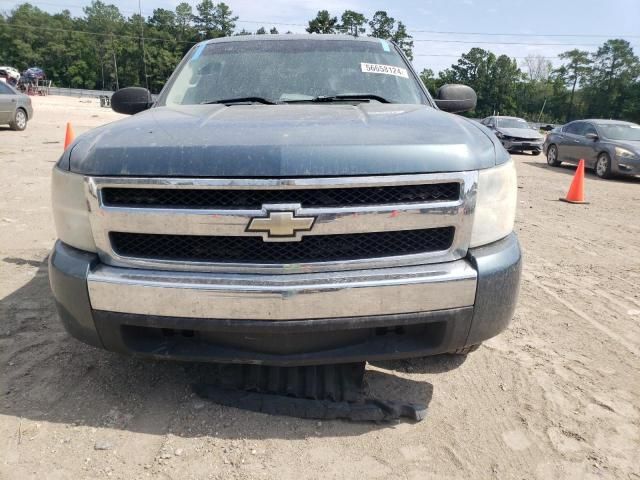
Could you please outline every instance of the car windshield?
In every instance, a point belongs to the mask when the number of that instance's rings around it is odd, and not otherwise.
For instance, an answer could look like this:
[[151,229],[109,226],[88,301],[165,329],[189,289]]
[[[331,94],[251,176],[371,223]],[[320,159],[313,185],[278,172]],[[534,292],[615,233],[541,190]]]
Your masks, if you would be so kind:
[[497,126],[503,128],[529,129],[530,127],[528,123],[525,120],[516,118],[498,118],[497,121]]
[[384,101],[407,104],[426,104],[428,101],[404,60],[391,44],[383,40],[375,41],[291,39],[287,40],[260,40],[217,42],[197,45],[181,64],[166,92],[159,100],[160,105],[187,105],[218,102],[231,99],[243,99],[247,102],[268,103],[317,101],[338,95],[369,96],[362,101]]
[[636,124],[599,124],[598,126],[606,138],[613,140],[630,141],[640,141],[640,125]]

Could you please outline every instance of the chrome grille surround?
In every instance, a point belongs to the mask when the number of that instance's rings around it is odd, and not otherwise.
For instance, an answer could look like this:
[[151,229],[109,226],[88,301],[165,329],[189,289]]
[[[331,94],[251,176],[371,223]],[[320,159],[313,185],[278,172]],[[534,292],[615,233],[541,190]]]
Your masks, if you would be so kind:
[[[359,177],[268,179],[212,179],[113,177],[85,177],[86,192],[93,234],[101,261],[110,266],[161,270],[243,273],[289,273],[335,271],[419,265],[457,260],[465,256],[469,245],[474,213],[478,175],[477,171],[447,173]],[[268,264],[191,262],[118,256],[110,244],[109,231],[158,234],[241,236],[263,234],[245,230],[252,218],[265,216],[275,209],[294,211],[296,216],[317,218],[313,228],[304,235],[331,235],[431,228],[452,226],[456,229],[452,244],[448,250],[400,256],[330,262]],[[297,204],[262,205],[262,209],[210,209],[117,207],[107,206],[102,202],[101,189],[105,187],[131,188],[208,189],[309,189],[407,185],[458,181],[461,187],[459,200],[405,204],[365,205],[334,207],[304,208]]]

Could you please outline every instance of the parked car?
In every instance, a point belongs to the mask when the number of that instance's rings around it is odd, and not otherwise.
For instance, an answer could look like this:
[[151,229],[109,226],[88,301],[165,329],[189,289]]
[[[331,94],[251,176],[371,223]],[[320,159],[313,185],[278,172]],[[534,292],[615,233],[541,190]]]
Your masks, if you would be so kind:
[[0,79],[12,86],[16,86],[18,83],[21,76],[18,70],[12,67],[6,66],[0,66]]
[[46,79],[46,74],[41,68],[37,67],[31,67],[23,72],[22,75],[27,81],[35,81],[42,80]]
[[377,38],[336,35],[273,35],[221,38],[200,43],[187,53],[155,102],[146,88],[123,88],[111,97],[114,111],[134,115],[78,136],[56,164],[52,177],[52,201],[58,239],[50,257],[50,281],[60,317],[70,334],[89,344],[115,351],[172,359],[276,365],[333,364],[449,353],[465,354],[504,329],[511,320],[518,294],[522,255],[513,230],[517,187],[514,163],[493,134],[477,123],[450,113],[472,109],[476,102],[475,91],[463,85],[443,85],[433,100],[399,47]]
[[9,124],[11,129],[21,131],[25,129],[29,120],[33,117],[33,111],[31,99],[30,97],[21,93],[13,87],[4,82],[0,82],[0,124]]
[[491,116],[481,120],[484,125],[491,129],[500,140],[503,146],[510,152],[520,152],[529,151],[534,155],[539,155],[542,149],[544,138],[538,131],[533,129],[525,120],[517,117],[501,116]]
[[544,150],[547,157],[547,163],[552,166],[557,166],[563,163],[577,164],[580,159],[584,159],[586,168],[594,169],[596,175],[602,178],[608,178],[615,174],[620,175],[640,175],[640,125],[634,123],[614,120],[589,119],[571,122],[550,132],[544,143]]

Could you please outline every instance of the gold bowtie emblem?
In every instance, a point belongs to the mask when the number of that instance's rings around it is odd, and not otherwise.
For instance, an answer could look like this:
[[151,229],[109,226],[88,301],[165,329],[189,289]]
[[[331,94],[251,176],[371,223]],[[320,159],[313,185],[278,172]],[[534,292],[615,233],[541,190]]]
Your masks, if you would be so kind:
[[297,238],[297,232],[310,231],[315,221],[315,217],[296,217],[294,212],[290,211],[270,211],[268,217],[255,217],[250,220],[246,230],[249,232],[257,232],[266,233],[263,237],[264,241],[270,238]]

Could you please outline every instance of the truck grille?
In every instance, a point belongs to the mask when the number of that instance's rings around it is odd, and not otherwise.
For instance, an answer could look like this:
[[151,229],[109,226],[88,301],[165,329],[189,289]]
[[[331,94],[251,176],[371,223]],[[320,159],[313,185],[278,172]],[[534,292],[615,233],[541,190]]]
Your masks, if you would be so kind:
[[216,190],[206,189],[127,188],[103,188],[102,193],[102,200],[105,206],[123,207],[196,209],[200,208],[221,209],[259,209],[265,204],[282,204],[291,203],[300,204],[304,207],[328,207],[362,205],[403,204],[458,200],[460,196],[460,183],[456,182],[427,184],[372,187],[308,189],[263,190],[253,189],[220,189]]
[[409,255],[428,252],[444,251],[450,248],[456,230],[452,227],[443,227],[417,230],[378,232],[355,234],[308,236],[297,242],[272,243],[263,241],[260,237],[186,235],[143,234],[119,232],[111,232],[110,236],[113,249],[120,256],[178,261],[235,263],[272,263],[281,264],[305,262],[326,262]]
[[[86,177],[86,190],[92,230],[101,261],[107,265],[130,268],[203,272],[283,274],[375,269],[453,261],[465,257],[469,244],[473,222],[478,171],[374,176],[266,179],[103,177]],[[264,230],[249,229],[255,219],[269,219]],[[312,219],[311,228],[301,228],[296,218]],[[290,227],[294,233],[289,237],[271,231]]]

